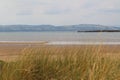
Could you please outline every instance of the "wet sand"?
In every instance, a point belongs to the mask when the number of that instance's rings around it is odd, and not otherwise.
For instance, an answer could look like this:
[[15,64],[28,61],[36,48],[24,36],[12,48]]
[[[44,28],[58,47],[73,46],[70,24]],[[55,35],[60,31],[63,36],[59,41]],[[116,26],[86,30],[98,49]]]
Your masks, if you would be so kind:
[[80,50],[84,50],[84,49],[93,47],[96,48],[100,48],[101,50],[101,52],[106,53],[112,54],[111,53],[113,54],[120,53],[120,45],[47,45],[44,43],[15,43],[11,42],[10,44],[10,42],[8,43],[4,42],[6,43],[0,43],[0,60],[10,61],[15,59],[20,55],[21,55],[23,50],[26,48],[38,48],[45,47],[60,48],[68,48],[72,47],[73,48],[77,48],[75,47],[82,49]]

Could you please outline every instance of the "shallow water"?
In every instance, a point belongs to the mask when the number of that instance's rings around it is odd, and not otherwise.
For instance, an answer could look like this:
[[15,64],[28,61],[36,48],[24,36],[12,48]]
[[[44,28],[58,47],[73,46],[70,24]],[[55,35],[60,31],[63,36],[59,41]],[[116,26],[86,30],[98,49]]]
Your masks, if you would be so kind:
[[41,41],[45,41],[50,42],[54,44],[56,43],[56,44],[60,43],[62,44],[64,43],[71,44],[75,43],[73,44],[81,44],[90,43],[90,44],[94,43],[98,44],[96,43],[110,43],[115,44],[113,43],[117,44],[118,43],[119,45],[120,41],[120,33],[118,32],[100,32],[102,33],[93,32],[89,33],[91,32],[84,33],[78,32],[0,32],[0,41],[3,42],[11,42],[9,41],[14,42],[14,41],[23,42],[28,42]]

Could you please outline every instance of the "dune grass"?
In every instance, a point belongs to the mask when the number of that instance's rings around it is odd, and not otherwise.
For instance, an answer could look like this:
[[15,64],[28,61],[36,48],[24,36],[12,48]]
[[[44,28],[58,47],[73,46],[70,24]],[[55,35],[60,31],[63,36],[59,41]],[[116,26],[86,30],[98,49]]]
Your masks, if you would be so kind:
[[72,46],[74,47],[50,47],[32,48],[27,48],[22,51],[22,54],[24,54],[15,61],[11,62],[0,62],[0,65],[2,65],[0,68],[1,71],[0,76],[0,80],[120,80],[120,58],[119,53],[115,54],[103,54],[101,50],[101,47],[96,48],[96,47],[87,48],[81,49],[80,47],[76,47]]

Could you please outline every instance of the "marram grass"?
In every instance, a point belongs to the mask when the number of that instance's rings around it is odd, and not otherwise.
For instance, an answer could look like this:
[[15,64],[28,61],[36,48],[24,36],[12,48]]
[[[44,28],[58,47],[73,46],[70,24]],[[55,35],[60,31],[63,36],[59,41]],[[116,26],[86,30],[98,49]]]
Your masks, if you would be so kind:
[[0,71],[1,69],[0,76],[0,80],[120,80],[120,58],[118,54],[116,55],[118,56],[111,56],[101,53],[100,48],[88,48],[90,49],[85,48],[84,50],[79,48],[80,47],[72,47],[68,48],[64,47],[59,48],[55,47],[43,47],[39,48],[29,48],[22,51],[23,55],[18,59],[15,60],[17,61],[9,62],[0,62]]

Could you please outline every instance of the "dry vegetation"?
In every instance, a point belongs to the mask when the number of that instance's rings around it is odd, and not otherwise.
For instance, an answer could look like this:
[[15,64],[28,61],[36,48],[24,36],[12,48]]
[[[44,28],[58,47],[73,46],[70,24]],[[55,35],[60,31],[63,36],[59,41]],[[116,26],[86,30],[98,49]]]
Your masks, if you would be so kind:
[[21,52],[22,54],[22,56],[21,56],[14,61],[9,62],[5,62],[1,61],[0,64],[0,71],[1,69],[0,76],[0,80],[120,80],[120,62],[119,49],[115,51],[114,50],[115,46],[114,48],[111,48],[113,50],[109,50],[110,48],[104,47],[100,46],[90,46],[86,47],[72,46],[54,46],[56,47],[48,46],[44,46],[39,48],[37,47],[30,48],[26,48]]

